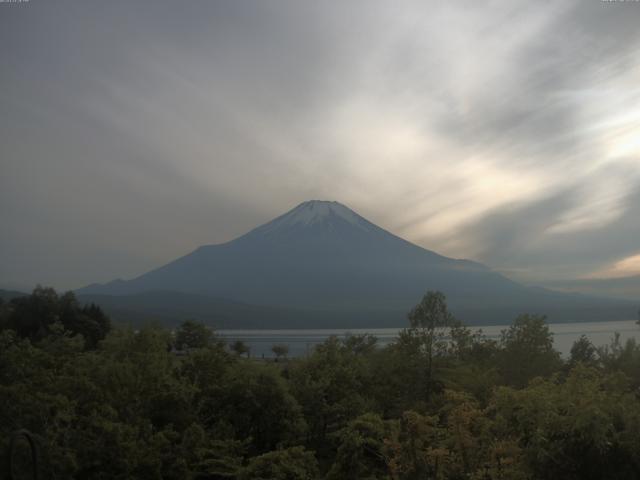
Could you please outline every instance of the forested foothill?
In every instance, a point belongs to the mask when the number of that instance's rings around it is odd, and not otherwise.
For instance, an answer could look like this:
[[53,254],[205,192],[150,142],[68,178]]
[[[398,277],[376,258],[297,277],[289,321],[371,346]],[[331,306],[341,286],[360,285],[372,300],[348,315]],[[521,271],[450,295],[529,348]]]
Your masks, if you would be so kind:
[[[240,480],[355,479],[640,479],[640,347],[633,339],[623,344],[615,336],[607,347],[593,346],[585,336],[575,343],[567,360],[553,349],[552,336],[542,316],[521,315],[496,340],[490,339],[457,323],[449,313],[443,294],[429,291],[408,316],[408,326],[390,346],[379,347],[371,335],[330,338],[303,358],[288,358],[286,346],[274,345],[277,361],[251,358],[243,345],[227,345],[203,324],[187,320],[175,331],[152,325],[137,329],[112,325],[98,305],[80,305],[72,293],[61,295],[49,288],[37,288],[31,295],[0,303],[0,453],[3,466],[8,464],[9,439],[14,431],[26,428],[36,440],[40,478],[115,479],[236,479]],[[14,469],[29,469],[29,462],[14,451]]]

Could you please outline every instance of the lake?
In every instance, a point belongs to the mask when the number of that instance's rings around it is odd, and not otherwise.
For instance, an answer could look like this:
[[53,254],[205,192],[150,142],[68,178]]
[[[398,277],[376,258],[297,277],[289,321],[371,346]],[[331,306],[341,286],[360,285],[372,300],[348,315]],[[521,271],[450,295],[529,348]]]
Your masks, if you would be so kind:
[[[271,347],[275,344],[285,344],[289,346],[289,356],[294,357],[307,355],[312,352],[314,346],[324,342],[329,336],[334,335],[343,338],[348,335],[369,333],[377,337],[379,345],[383,346],[393,342],[402,328],[372,329],[304,329],[260,330],[220,330],[216,332],[227,341],[243,340],[251,349],[251,355],[255,357],[274,357]],[[568,357],[569,353],[574,341],[584,334],[596,346],[606,345],[610,343],[615,333],[619,333],[622,342],[634,337],[640,340],[640,328],[634,320],[622,321],[574,323],[550,323],[549,327],[554,337],[554,346],[564,357]],[[472,326],[472,330],[481,329],[488,338],[499,339],[501,330],[508,328],[508,325]]]

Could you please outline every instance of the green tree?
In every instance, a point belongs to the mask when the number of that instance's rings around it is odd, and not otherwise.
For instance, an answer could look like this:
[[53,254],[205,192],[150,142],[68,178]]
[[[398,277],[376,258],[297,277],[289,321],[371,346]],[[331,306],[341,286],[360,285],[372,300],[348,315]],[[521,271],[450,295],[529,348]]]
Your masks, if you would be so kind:
[[9,328],[8,323],[9,318],[10,314],[10,303],[6,302],[0,297],[0,331],[4,330]]
[[300,405],[289,390],[289,386],[277,368],[265,363],[244,362],[231,365],[223,378],[214,390],[215,394],[205,396],[199,410],[206,427],[225,429],[238,440],[251,439],[249,453],[255,454],[267,452],[281,446],[291,446],[300,441],[307,430]]
[[59,299],[57,294],[53,288],[46,288],[38,285],[33,291],[31,295],[15,298],[10,301],[11,307],[11,311],[6,323],[7,327],[17,332],[20,337],[28,338],[34,342],[43,338],[49,333],[51,325],[59,321],[60,317]]
[[215,339],[215,336],[212,330],[202,323],[191,320],[184,320],[175,333],[175,347],[181,350],[186,350],[210,347]]
[[232,351],[233,351],[239,356],[246,354],[248,358],[250,351],[250,347],[247,345],[241,340],[237,340],[232,343],[230,347]]
[[51,334],[56,324],[61,324],[66,331],[73,335],[81,335],[85,342],[85,349],[95,349],[99,341],[103,340],[111,328],[110,320],[99,307],[93,304],[87,305],[81,307],[73,292],[68,292],[59,297],[53,288],[46,288],[39,286],[34,289],[31,295],[15,298],[11,300],[9,307],[4,309],[3,318],[0,322],[0,328],[9,328],[17,332],[19,336],[29,339],[34,342],[40,341]]
[[377,344],[377,337],[370,334],[348,334],[343,341],[343,344],[345,348],[357,355],[364,355],[373,353]]
[[276,355],[276,359],[280,359],[282,357],[287,358],[289,351],[289,346],[286,344],[276,344],[272,346],[272,352]]
[[620,334],[616,332],[609,345],[605,345],[598,348],[598,363],[601,364],[606,371],[611,373],[616,372],[622,372],[632,379],[633,383],[636,388],[640,388],[640,347],[635,338],[630,338],[624,343],[621,341]]
[[636,430],[640,424],[640,406],[636,397],[629,389],[628,379],[618,373],[611,375],[604,374],[596,369],[579,365],[570,372],[565,382],[560,382],[558,378],[547,379],[537,378],[524,389],[518,390],[505,387],[499,388],[490,408],[495,414],[494,432],[498,437],[518,439],[523,454],[532,478],[560,478],[570,480],[637,478],[640,471],[640,444]]
[[[193,478],[236,479],[241,469],[246,448],[246,442],[225,438],[218,438],[215,431],[206,431],[201,424],[194,423],[182,432],[177,451],[171,448],[165,449],[166,463],[176,462],[176,458],[184,461],[183,472],[180,476],[174,474],[171,478]],[[168,447],[175,447],[169,442]],[[166,474],[162,478],[169,478]],[[176,470],[181,466],[177,466]]]
[[334,335],[315,348],[313,353],[309,358],[296,362],[290,370],[290,380],[293,394],[301,405],[309,427],[309,445],[322,457],[333,454],[333,448],[329,439],[349,421],[364,413],[373,409],[373,400],[367,393],[372,382],[372,373],[367,367],[367,356],[356,354]]
[[317,480],[320,476],[317,462],[312,452],[307,451],[301,446],[296,446],[288,449],[273,451],[251,459],[246,467],[239,473],[238,480]]
[[594,366],[597,361],[597,350],[590,340],[585,335],[581,335],[580,338],[573,343],[570,353],[569,365],[574,366],[578,363],[582,363],[586,365]]
[[387,458],[392,478],[400,480],[441,479],[446,479],[451,463],[451,453],[444,445],[447,434],[446,429],[439,425],[439,419],[437,415],[428,416],[422,415],[414,411],[407,411],[402,414],[398,426],[385,445],[385,454]]
[[499,361],[499,371],[507,383],[521,388],[526,385],[528,381],[537,376],[547,376],[558,370],[562,364],[559,352],[553,349],[553,337],[546,323],[544,316],[530,315],[525,314],[518,317],[508,329],[501,332],[500,344],[502,348]]
[[85,347],[88,349],[95,349],[99,341],[103,340],[111,328],[110,320],[104,313],[100,307],[92,303],[81,308],[73,292],[68,292],[59,297],[59,304],[60,320],[65,330],[70,332],[75,335],[77,334],[82,335],[85,341]]
[[409,334],[407,330],[403,330],[395,341],[366,358],[365,366],[369,372],[370,386],[366,392],[362,392],[371,400],[373,400],[384,418],[396,418],[407,410],[420,409],[424,406],[427,393],[424,378],[424,359],[418,338]]
[[390,436],[390,427],[377,415],[369,413],[361,416],[352,421],[338,433],[339,443],[334,462],[326,477],[327,480],[340,480],[349,478],[358,479],[375,479],[382,480],[391,478],[389,472],[385,450],[385,438]]
[[433,388],[433,360],[438,351],[442,351],[446,348],[445,337],[447,329],[455,324],[454,318],[449,311],[446,302],[446,298],[444,294],[440,292],[428,291],[423,297],[421,301],[410,312],[408,316],[410,323],[409,333],[418,339],[425,358],[425,382],[427,395],[428,397]]

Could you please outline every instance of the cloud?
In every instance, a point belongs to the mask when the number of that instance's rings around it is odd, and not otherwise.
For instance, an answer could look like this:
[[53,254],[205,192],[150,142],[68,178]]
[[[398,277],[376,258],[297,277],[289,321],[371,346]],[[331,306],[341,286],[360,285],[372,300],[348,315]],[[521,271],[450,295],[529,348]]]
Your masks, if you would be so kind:
[[601,271],[595,272],[591,275],[591,278],[619,278],[640,275],[640,253],[624,258],[614,263]]
[[384,227],[426,247],[455,257],[471,257],[527,281],[590,275],[635,252],[627,237],[639,231],[640,110],[639,7],[630,3],[564,1],[553,5],[524,2],[454,3],[390,2],[60,2],[1,6],[0,39],[4,44],[0,104],[5,113],[0,120],[0,212],[5,233],[0,241],[0,284],[32,284],[39,281],[67,287],[139,274],[204,244],[227,241],[308,198],[337,199]]
[[[602,271],[621,258],[633,255],[637,252],[637,239],[640,234],[640,223],[635,220],[640,213],[640,186],[636,179],[635,188],[627,192],[617,208],[625,213],[607,218],[606,225],[589,224],[575,229],[555,229],[569,212],[584,209],[585,194],[584,185],[576,185],[558,193],[539,200],[512,207],[501,207],[487,215],[467,225],[459,237],[466,240],[459,248],[470,250],[477,247],[477,257],[487,259],[488,264],[524,281],[537,284],[559,280],[590,276],[595,272]],[[596,197],[594,205],[599,206]],[[589,182],[597,182],[597,178]]]

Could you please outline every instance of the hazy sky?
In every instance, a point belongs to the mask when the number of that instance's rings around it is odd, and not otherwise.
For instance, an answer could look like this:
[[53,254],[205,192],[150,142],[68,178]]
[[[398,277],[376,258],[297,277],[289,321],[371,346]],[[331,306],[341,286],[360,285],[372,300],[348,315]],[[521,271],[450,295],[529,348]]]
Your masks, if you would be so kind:
[[338,200],[381,226],[420,245],[449,256],[472,258],[526,282],[640,273],[640,3],[591,0],[551,2],[303,1],[32,1],[0,5],[0,286],[25,288],[37,282],[73,289],[91,282],[133,277],[202,245],[227,241],[308,199]]

